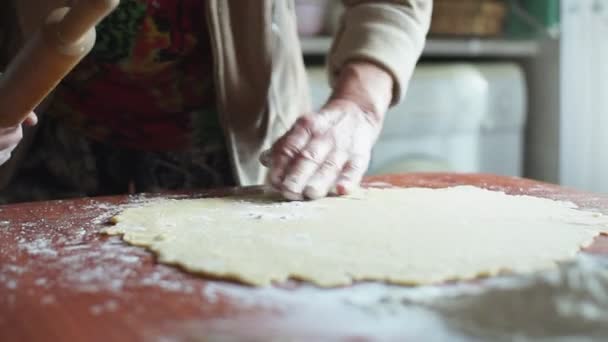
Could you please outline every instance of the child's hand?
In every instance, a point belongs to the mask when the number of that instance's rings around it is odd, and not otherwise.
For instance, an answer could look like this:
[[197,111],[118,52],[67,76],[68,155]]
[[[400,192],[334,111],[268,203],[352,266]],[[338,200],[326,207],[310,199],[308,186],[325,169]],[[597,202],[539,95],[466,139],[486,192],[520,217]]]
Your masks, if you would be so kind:
[[[17,146],[21,140],[23,135],[22,128],[22,124],[16,126],[5,128],[0,128],[0,165],[6,163],[11,157],[12,152]],[[26,118],[22,123],[23,125],[32,126],[36,125],[38,120],[36,114],[32,112]]]

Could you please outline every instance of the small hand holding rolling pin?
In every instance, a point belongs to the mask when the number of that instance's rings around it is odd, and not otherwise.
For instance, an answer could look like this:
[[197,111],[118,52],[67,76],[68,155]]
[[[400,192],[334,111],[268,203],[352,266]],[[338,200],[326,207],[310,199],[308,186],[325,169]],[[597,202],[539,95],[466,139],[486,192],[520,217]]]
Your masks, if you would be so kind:
[[334,86],[333,94],[327,103],[319,111],[302,116],[288,132],[276,142],[270,150],[262,154],[260,162],[270,169],[269,181],[273,188],[281,192],[289,200],[316,199],[324,197],[329,193],[344,195],[351,193],[360,183],[369,165],[372,149],[380,133],[386,112],[393,98],[393,78],[389,73],[375,64],[363,61],[352,61],[343,68]]
[[4,74],[0,78],[0,165],[7,161],[22,137],[22,125],[36,125],[37,118],[33,111],[74,67],[91,51],[96,39],[95,26],[117,7],[119,0],[79,0],[74,2],[74,6],[59,8],[52,12],[38,31],[34,33],[17,55],[7,67]]

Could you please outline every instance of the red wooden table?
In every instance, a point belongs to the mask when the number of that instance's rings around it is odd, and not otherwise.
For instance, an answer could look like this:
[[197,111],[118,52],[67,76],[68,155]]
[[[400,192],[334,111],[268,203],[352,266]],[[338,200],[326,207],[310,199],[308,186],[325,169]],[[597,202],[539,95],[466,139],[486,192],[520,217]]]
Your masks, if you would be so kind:
[[[142,196],[82,199],[0,206],[0,341],[180,341],[203,340],[224,337],[265,341],[273,337],[293,337],[306,340],[349,339],[360,341],[379,337],[399,339],[421,337],[406,324],[407,314],[390,319],[371,316],[340,299],[341,290],[324,290],[292,283],[265,289],[256,289],[232,283],[204,279],[189,275],[174,268],[156,264],[153,255],[141,249],[124,244],[119,238],[102,236],[99,232],[111,216],[119,211],[121,205],[146,200]],[[367,185],[380,186],[388,184],[406,187],[444,187],[467,184],[514,194],[524,194],[574,202],[583,208],[608,213],[608,198],[523,179],[484,175],[414,174],[368,178]],[[608,253],[608,239],[599,236],[586,253]],[[246,191],[235,189],[206,194],[220,195]]]

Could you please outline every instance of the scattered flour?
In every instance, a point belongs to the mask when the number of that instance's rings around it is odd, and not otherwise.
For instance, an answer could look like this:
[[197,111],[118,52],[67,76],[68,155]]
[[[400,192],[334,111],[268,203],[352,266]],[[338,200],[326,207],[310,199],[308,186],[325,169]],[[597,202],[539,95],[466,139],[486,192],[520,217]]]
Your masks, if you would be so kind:
[[52,276],[35,278],[33,284],[38,287],[48,288],[61,287],[73,289],[77,291],[94,293],[101,291],[121,292],[125,286],[154,286],[166,291],[189,293],[193,291],[192,287],[184,284],[167,268],[159,266],[152,275],[142,278],[137,276],[135,269],[150,255],[143,250],[124,244],[119,238],[113,237],[108,238],[99,236],[101,225],[106,224],[110,218],[125,208],[154,201],[145,196],[133,196],[127,204],[117,206],[93,201],[77,212],[92,212],[94,216],[87,219],[89,224],[76,226],[83,218],[66,219],[66,225],[59,227],[43,219],[31,220],[12,227],[9,221],[1,221],[0,228],[6,225],[4,232],[0,229],[0,234],[17,234],[13,237],[16,244],[3,249],[0,245],[0,258],[12,262],[0,266],[0,287],[15,291],[19,286],[21,278],[29,274],[42,274],[36,270],[44,266],[44,273]]
[[28,254],[32,255],[36,255],[48,257],[55,257],[59,254],[56,250],[51,247],[51,241],[47,239],[43,238],[39,238],[32,241],[26,242],[22,242],[19,244],[19,248],[27,251]]
[[116,311],[119,307],[119,303],[115,300],[109,300],[103,303],[93,305],[89,308],[89,312],[93,315],[98,316],[105,313],[111,313]]
[[175,271],[167,266],[158,266],[154,272],[147,276],[141,279],[139,282],[140,285],[149,287],[151,286],[155,287],[159,287],[165,291],[174,292],[178,292],[186,294],[191,294],[194,292],[194,288],[190,285],[186,284],[180,280],[171,279],[170,275]]
[[18,284],[16,280],[12,279],[10,280],[8,280],[5,284],[6,288],[9,289],[13,290],[16,289]]

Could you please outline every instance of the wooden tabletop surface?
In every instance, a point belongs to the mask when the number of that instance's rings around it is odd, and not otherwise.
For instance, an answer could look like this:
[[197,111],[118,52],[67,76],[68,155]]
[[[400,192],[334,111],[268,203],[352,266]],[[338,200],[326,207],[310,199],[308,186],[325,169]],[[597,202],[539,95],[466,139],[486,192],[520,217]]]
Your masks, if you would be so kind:
[[[144,202],[149,196],[128,197],[124,196],[21,204],[0,207],[0,341],[164,341],[239,340],[244,339],[266,341],[273,337],[291,337],[307,340],[340,339],[358,341],[372,340],[379,336],[401,339],[416,338],[416,333],[404,323],[407,315],[395,319],[373,317],[341,300],[342,289],[328,290],[292,283],[264,289],[256,289],[237,284],[194,277],[174,268],[156,264],[154,256],[143,249],[126,245],[119,238],[102,236],[99,232],[111,216],[130,203]],[[574,202],[582,208],[608,213],[608,198],[523,179],[484,175],[413,174],[368,178],[365,183],[372,186],[431,187],[435,188],[467,184],[514,194],[524,194]],[[608,254],[608,238],[600,237],[585,252]],[[233,189],[204,195],[222,195],[247,191]],[[373,285],[380,289],[385,285]]]

